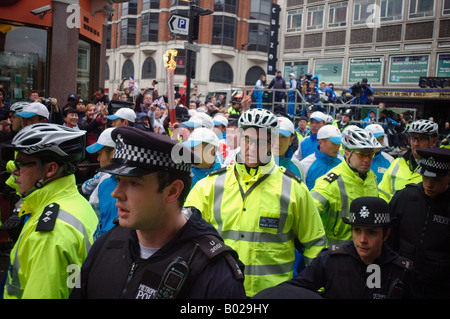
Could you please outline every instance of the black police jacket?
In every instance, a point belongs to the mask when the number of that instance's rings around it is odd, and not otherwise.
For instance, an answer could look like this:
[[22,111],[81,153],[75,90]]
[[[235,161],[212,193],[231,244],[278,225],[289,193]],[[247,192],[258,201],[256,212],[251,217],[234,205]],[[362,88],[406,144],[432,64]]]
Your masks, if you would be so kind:
[[[323,288],[321,295],[327,299],[377,299],[420,298],[416,291],[416,287],[414,279],[410,270],[412,263],[408,260],[400,256],[386,245],[383,245],[382,254],[375,264],[380,267],[380,271],[376,272],[361,261],[352,241],[348,241],[341,245],[333,245],[323,251],[301,272],[294,278],[278,286],[291,285],[307,289],[316,292]],[[377,272],[380,275],[378,284],[374,277]]]
[[445,192],[434,198],[429,197],[424,193],[423,183],[407,185],[404,189],[396,193],[390,202],[391,215],[396,218],[390,238],[389,245],[401,255],[406,257],[413,261],[418,283],[425,298],[450,298],[450,188]]
[[[187,279],[175,298],[205,299],[210,298],[227,298],[238,299],[245,298],[245,291],[243,285],[243,265],[238,259],[235,252],[225,245],[214,228],[203,220],[198,211],[194,211],[188,221],[172,240],[147,259],[142,259],[140,255],[139,244],[135,231],[116,226],[97,240],[92,247],[81,269],[81,280],[80,287],[73,289],[70,298],[113,299],[155,299],[158,295],[158,289],[168,266],[179,256],[187,262],[196,250],[189,267],[189,272],[184,275]],[[175,271],[168,276],[166,282],[168,286],[176,287],[180,274]]]

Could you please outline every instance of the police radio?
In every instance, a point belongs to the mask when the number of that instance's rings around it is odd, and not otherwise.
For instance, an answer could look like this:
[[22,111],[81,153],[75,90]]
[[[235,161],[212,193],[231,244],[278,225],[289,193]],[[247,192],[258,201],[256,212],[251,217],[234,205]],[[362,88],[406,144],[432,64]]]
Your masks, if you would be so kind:
[[187,263],[181,256],[176,258],[169,264],[164,273],[161,281],[159,285],[156,298],[159,299],[175,299],[178,294],[186,281],[190,270],[189,266],[194,256],[197,251],[199,245],[197,243]]

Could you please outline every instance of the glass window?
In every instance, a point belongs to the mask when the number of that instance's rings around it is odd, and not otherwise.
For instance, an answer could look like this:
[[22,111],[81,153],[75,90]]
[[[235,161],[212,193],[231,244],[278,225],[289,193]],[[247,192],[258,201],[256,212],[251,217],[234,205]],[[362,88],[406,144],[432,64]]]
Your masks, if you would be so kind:
[[111,49],[111,38],[112,28],[112,24],[108,24],[107,27],[107,32],[106,43],[106,47],[107,49]]
[[134,66],[133,62],[129,59],[127,59],[124,63],[122,69],[122,79],[124,78],[128,79],[131,77],[129,76],[134,76]]
[[380,16],[380,20],[383,21],[390,21],[401,20],[402,18],[403,4],[403,0],[381,0]]
[[110,71],[108,63],[105,62],[105,80],[109,80],[110,75]]
[[328,27],[342,27],[347,25],[347,12],[348,2],[340,2],[336,3],[330,4],[329,9],[329,16]]
[[214,0],[214,12],[226,12],[234,14],[237,14],[238,6],[238,0]]
[[156,64],[153,58],[152,57],[148,57],[144,62],[142,68],[142,76],[140,76],[144,79],[155,78],[156,76]]
[[259,66],[253,66],[247,71],[245,79],[245,85],[250,85],[248,86],[255,85],[257,81],[260,77],[262,75],[266,75],[265,71]]
[[364,24],[369,22],[373,23],[373,12],[375,4],[375,0],[355,0],[354,5],[354,13],[353,24],[355,25]]
[[91,45],[87,42],[82,40],[78,40],[78,47],[77,70],[77,95],[84,99],[87,99],[89,95],[90,82],[91,66],[91,60],[92,54]]
[[189,2],[185,0],[171,0],[171,7],[176,6],[188,6],[189,4]]
[[227,63],[223,61],[218,61],[220,62],[217,62],[211,67],[209,81],[214,82],[225,83],[229,83],[230,85],[233,81],[233,71],[230,65]]
[[286,32],[292,32],[301,31],[302,27],[302,16],[303,12],[301,8],[297,10],[291,10],[287,12],[287,21]]
[[450,0],[444,0],[443,7],[443,15],[450,15]]
[[158,41],[159,21],[159,13],[143,13],[141,19],[141,42],[147,42],[151,41],[156,42]]
[[272,0],[252,0],[250,4],[250,19],[253,20],[261,20],[269,22],[270,21],[271,13]]
[[121,16],[132,15],[136,15],[137,13],[137,0],[130,0],[127,2],[123,2],[122,5],[122,9]]
[[142,3],[142,10],[155,9],[159,9],[160,0],[143,0]]
[[136,18],[130,18],[126,19],[122,19],[121,22],[121,30],[120,45],[135,45],[136,43]]
[[37,28],[0,23],[0,85],[4,88],[6,95],[4,101],[10,103],[27,99],[31,90],[38,90],[41,96],[48,97],[46,71],[48,63],[48,54],[47,50],[49,31]]
[[309,30],[314,30],[323,29],[324,8],[323,4],[322,6],[317,6],[308,8],[307,11],[307,22],[306,29]]
[[249,23],[249,30],[247,50],[250,51],[256,51],[267,52],[269,44],[270,26],[262,24],[254,23]]
[[231,17],[225,16],[213,16],[213,27],[212,40],[212,44],[216,44],[230,46],[235,47],[236,19]]
[[409,18],[414,18],[427,17],[434,16],[434,0],[410,0],[409,14]]

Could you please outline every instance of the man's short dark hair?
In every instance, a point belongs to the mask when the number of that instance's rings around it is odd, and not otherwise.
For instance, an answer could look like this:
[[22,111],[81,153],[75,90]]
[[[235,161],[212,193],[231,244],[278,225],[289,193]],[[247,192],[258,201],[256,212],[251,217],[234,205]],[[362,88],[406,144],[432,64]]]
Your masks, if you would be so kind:
[[161,193],[165,187],[166,187],[176,180],[180,180],[184,183],[184,187],[180,194],[178,198],[178,205],[181,210],[187,197],[190,191],[192,183],[192,177],[189,175],[185,175],[175,172],[161,171],[157,171],[158,183],[158,193]]

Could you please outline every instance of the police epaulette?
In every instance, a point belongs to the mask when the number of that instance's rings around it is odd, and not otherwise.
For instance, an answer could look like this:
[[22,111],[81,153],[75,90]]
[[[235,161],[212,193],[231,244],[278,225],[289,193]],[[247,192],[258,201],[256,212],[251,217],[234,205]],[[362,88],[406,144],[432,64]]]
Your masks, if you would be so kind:
[[227,171],[227,166],[220,168],[211,172],[210,174],[209,172],[209,176],[220,174],[222,174],[222,173]]
[[233,272],[236,279],[244,279],[243,270],[243,264],[238,263],[238,257],[235,251],[228,246],[222,241],[216,237],[211,235],[204,235],[193,239],[198,244],[200,249],[206,257],[210,260],[218,256],[223,254],[226,260],[230,266]]
[[392,262],[400,267],[405,269],[412,270],[413,268],[413,262],[407,258],[400,256],[399,256]]
[[332,172],[328,173],[323,179],[328,182],[331,183],[337,179],[340,176]]
[[51,231],[54,229],[55,223],[57,219],[60,205],[56,203],[52,203],[45,207],[43,212],[40,217],[36,228],[36,231]]
[[348,254],[348,252],[340,245],[334,244],[336,245],[330,245],[332,246],[328,247],[330,256],[331,255],[336,254]]
[[284,174],[285,174],[292,178],[296,180],[300,183],[302,183],[302,179],[298,176],[288,169],[286,169],[284,170]]

